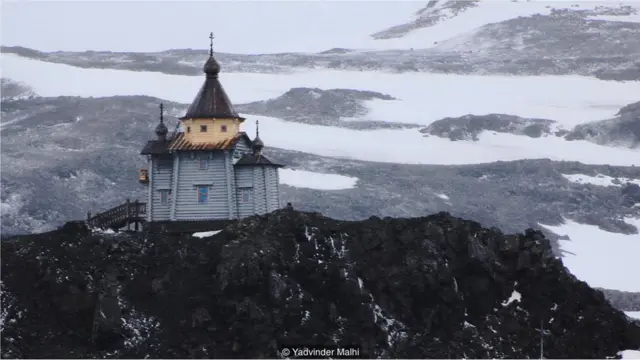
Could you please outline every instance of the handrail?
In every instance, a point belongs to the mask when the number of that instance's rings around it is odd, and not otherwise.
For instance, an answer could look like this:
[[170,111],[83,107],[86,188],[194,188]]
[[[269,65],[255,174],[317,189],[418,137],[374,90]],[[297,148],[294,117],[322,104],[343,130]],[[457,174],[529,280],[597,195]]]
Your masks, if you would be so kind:
[[146,203],[137,201],[131,202],[128,198],[126,203],[116,206],[101,213],[91,216],[90,211],[87,215],[87,219],[86,221],[88,225],[103,228],[109,228],[122,223],[140,222],[146,213]]

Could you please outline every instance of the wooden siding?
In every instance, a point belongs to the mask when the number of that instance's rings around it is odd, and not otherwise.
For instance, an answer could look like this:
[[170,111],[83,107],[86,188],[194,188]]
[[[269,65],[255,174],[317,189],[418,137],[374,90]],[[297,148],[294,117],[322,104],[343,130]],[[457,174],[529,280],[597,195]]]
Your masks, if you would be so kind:
[[251,152],[251,148],[245,138],[241,139],[236,143],[235,149],[240,152],[244,154],[245,153]]
[[[151,183],[152,190],[151,209],[151,221],[169,220],[171,205],[171,195],[173,172],[173,159],[169,157],[154,158],[151,172],[153,181]],[[169,191],[168,201],[164,205],[161,201],[161,191]]]
[[244,187],[253,187],[254,181],[253,168],[248,166],[235,167],[235,180],[237,188]]
[[[243,188],[237,188],[236,193],[236,198],[238,202],[238,218],[244,218],[249,217],[255,214],[254,208],[253,193],[253,189],[248,187]],[[245,202],[242,197],[243,191],[249,191],[249,200]]]
[[233,163],[237,162],[244,154],[249,153],[252,151],[249,144],[248,143],[245,138],[241,138],[236,144],[232,152]]
[[236,191],[233,161],[230,151],[225,150],[224,153],[225,170],[226,178],[227,195],[228,211],[228,218],[233,219],[237,218],[237,213]]
[[[172,194],[178,194],[178,185],[180,177],[179,169],[180,163],[180,158],[179,154],[175,153],[171,156],[173,156],[173,171]],[[170,215],[170,220],[176,220],[176,205],[175,196],[172,196],[171,202]]]
[[253,175],[254,181],[253,194],[255,214],[262,215],[267,213],[267,209],[265,179],[264,166],[254,166],[253,169]]
[[[150,222],[152,221],[152,212],[153,208],[152,204],[153,200],[152,196],[153,192],[153,171],[149,171],[149,182],[148,186],[147,205],[147,221]],[[153,160],[151,156],[148,159],[148,169],[152,169],[153,164]]]
[[279,189],[280,191],[279,183],[280,185],[279,169],[277,168],[275,169],[276,175],[276,185],[277,183],[276,189],[277,203],[278,209],[279,209],[283,208]]
[[250,198],[248,203],[243,201],[241,193],[242,189],[252,189],[253,186],[254,174],[254,170],[250,167],[243,166],[235,168],[235,179],[237,210],[238,218],[243,218],[251,216],[255,214],[254,209],[254,198],[253,191],[251,190]]
[[[185,139],[192,143],[203,143],[216,142],[236,136],[240,129],[240,121],[236,119],[190,119],[188,120],[183,120],[184,128],[185,134],[184,132]],[[207,132],[201,132],[200,130],[201,125],[207,125]],[[224,124],[227,128],[227,132],[222,132],[221,128]],[[187,133],[187,127],[190,127],[191,131]]]
[[[180,158],[179,163],[179,175],[176,197],[176,209],[175,220],[228,219],[229,215],[228,190],[226,181],[227,177],[225,170],[225,157],[223,152],[198,152],[193,159],[189,153],[179,153]],[[198,203],[198,194],[197,185],[208,185],[209,186],[207,203]],[[207,169],[200,169],[199,162],[201,158],[208,159],[208,164]]]
[[280,208],[279,194],[278,187],[279,189],[278,176],[278,169],[275,167],[263,167],[265,174],[265,182],[266,190],[265,188],[266,198],[266,208],[267,212],[271,212],[276,210]]

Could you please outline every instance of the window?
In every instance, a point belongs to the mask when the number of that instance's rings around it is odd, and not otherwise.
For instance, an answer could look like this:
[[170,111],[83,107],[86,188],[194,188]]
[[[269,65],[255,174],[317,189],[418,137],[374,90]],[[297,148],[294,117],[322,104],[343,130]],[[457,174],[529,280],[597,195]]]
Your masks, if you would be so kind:
[[227,132],[227,125],[221,125],[221,132]]
[[191,132],[191,128],[189,125],[187,128],[187,133],[190,133]]
[[201,203],[206,203],[208,199],[208,186],[199,186],[197,187],[198,193],[198,203],[203,204]]
[[245,202],[249,202],[250,200],[250,189],[242,189],[242,201]]
[[207,169],[208,163],[207,159],[200,159],[199,162],[199,168],[203,170],[206,169]]
[[207,132],[207,125],[200,125],[200,132]]
[[165,205],[169,203],[169,190],[160,190],[160,202]]

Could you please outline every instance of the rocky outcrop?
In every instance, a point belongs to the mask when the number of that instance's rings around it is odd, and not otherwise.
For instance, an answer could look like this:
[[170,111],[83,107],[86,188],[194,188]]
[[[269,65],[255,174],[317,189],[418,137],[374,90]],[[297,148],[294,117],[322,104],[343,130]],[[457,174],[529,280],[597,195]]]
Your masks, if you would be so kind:
[[456,118],[445,118],[432,123],[420,131],[428,135],[434,135],[440,137],[447,138],[453,141],[462,140],[472,140],[477,141],[480,134],[484,131],[488,131],[528,136],[533,138],[537,138],[551,133],[551,127],[555,122],[552,120],[523,118],[517,116],[501,114],[475,115],[471,114]]
[[593,122],[578,125],[570,132],[566,135],[565,139],[570,140],[587,140],[601,145],[616,146],[623,146],[631,148],[636,148],[640,146],[640,102],[636,102],[628,105],[620,109],[614,118]]
[[426,6],[415,13],[415,17],[412,21],[391,27],[375,33],[371,35],[374,39],[389,39],[402,37],[418,29],[430,27],[439,23],[455,17],[469,9],[477,6],[477,0],[466,1],[452,0],[430,0]]
[[26,99],[32,99],[38,95],[28,85],[21,82],[17,82],[10,79],[4,78],[0,78],[0,98],[3,103],[17,100]]
[[[359,129],[388,128],[396,128],[405,127],[412,124],[403,124],[397,123],[392,119],[383,119],[365,120],[361,118],[371,112],[366,102],[372,100],[398,100],[393,97],[378,92],[352,89],[331,89],[325,90],[317,88],[292,88],[280,96],[272,99],[242,104],[235,106],[239,111],[244,113],[276,117],[281,119],[303,123],[344,127]],[[356,122],[352,120],[358,118]]]
[[100,357],[160,358],[277,357],[277,350],[284,345],[358,345],[362,356],[416,358],[539,358],[541,335],[546,358],[605,358],[625,349],[640,349],[640,329],[606,301],[603,295],[572,276],[552,253],[548,240],[538,231],[528,230],[523,234],[508,235],[443,213],[415,219],[372,218],[358,222],[337,221],[314,213],[303,213],[288,209],[235,222],[214,236],[203,238],[163,234],[103,234],[87,230],[82,223],[70,223],[54,232],[12,238],[2,242],[2,357],[59,358]]

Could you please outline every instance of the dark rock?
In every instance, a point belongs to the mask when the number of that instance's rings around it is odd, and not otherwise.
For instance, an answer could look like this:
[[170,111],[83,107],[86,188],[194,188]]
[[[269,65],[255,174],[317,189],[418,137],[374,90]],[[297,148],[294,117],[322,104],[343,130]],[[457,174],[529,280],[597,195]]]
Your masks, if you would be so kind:
[[586,123],[578,125],[565,135],[565,139],[570,140],[587,140],[601,145],[614,146],[623,146],[631,148],[637,148],[640,144],[640,102],[636,102],[628,105],[620,109],[614,118]]
[[549,241],[539,232],[529,228],[524,234],[507,235],[443,212],[424,218],[400,219],[372,217],[360,222],[337,221],[317,214],[287,209],[229,224],[220,234],[203,239],[173,234],[121,234],[108,236],[90,233],[74,223],[52,232],[2,240],[2,301],[5,318],[2,342],[2,357],[53,358],[119,357],[134,358],[234,358],[275,357],[281,345],[360,345],[361,356],[416,358],[531,358],[540,356],[540,324],[544,322],[545,358],[606,358],[621,350],[640,348],[640,327],[611,306],[600,292],[573,277],[552,253]]
[[425,128],[420,130],[423,133],[450,139],[454,141],[459,140],[472,140],[477,141],[480,134],[485,131],[489,131],[519,135],[537,138],[551,133],[551,126],[555,122],[551,120],[522,118],[517,116],[501,114],[475,115],[471,114],[456,118],[445,118],[434,122]]

